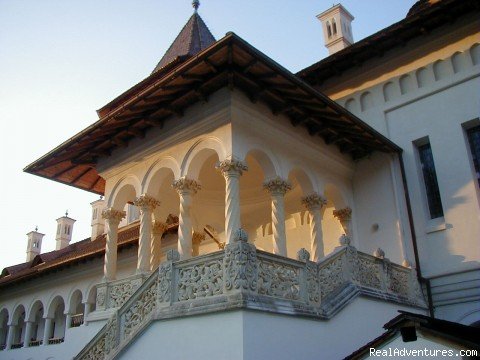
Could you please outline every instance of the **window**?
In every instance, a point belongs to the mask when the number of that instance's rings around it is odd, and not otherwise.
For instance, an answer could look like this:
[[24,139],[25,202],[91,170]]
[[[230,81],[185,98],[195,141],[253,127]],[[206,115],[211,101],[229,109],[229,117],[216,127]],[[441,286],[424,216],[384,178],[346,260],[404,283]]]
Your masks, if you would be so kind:
[[470,147],[474,168],[476,173],[476,177],[480,187],[480,125],[478,125],[472,128],[471,128],[466,131],[468,140]]
[[336,35],[337,33],[337,28],[335,19],[332,19],[333,34]]
[[327,21],[326,25],[327,29],[328,38],[330,38],[332,36],[332,32],[331,27],[329,22]]
[[431,148],[430,143],[426,143],[418,146],[418,150],[419,158],[422,170],[426,193],[430,217],[432,219],[438,218],[443,216],[443,210],[437,179],[433,157]]

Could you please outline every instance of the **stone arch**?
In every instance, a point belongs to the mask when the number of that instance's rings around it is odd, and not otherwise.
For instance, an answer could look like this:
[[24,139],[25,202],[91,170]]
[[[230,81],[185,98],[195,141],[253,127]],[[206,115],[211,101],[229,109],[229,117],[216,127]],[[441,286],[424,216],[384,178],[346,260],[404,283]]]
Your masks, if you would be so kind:
[[86,296],[85,303],[91,304],[90,305],[90,312],[95,311],[96,309],[96,304],[97,290],[96,283],[91,283],[86,292]]
[[469,51],[473,65],[477,65],[480,64],[480,45],[478,42],[471,47]]
[[460,52],[456,52],[452,55],[451,60],[454,73],[457,73],[462,71],[465,70],[466,66],[464,54]]
[[414,86],[413,81],[410,75],[409,74],[405,74],[400,77],[399,80],[401,94],[403,95],[414,90]]
[[345,103],[345,108],[349,111],[353,113],[359,112],[358,111],[358,105],[356,99],[352,98],[349,98]]
[[142,194],[147,194],[151,196],[156,196],[156,188],[158,184],[163,182],[167,178],[169,174],[173,174],[173,178],[177,179],[181,176],[181,172],[180,167],[176,159],[170,156],[167,156],[160,159],[153,164],[148,170],[143,179],[142,184]]
[[315,178],[309,170],[305,170],[305,168],[299,167],[293,167],[289,172],[289,178],[292,183],[298,183],[304,196],[317,191],[316,185],[314,180]]
[[36,300],[32,305],[29,312],[28,317],[27,316],[28,321],[32,322],[31,328],[30,339],[24,339],[30,341],[39,341],[43,339],[44,330],[45,326],[45,320],[44,318],[45,308],[43,304],[40,300]]
[[24,342],[25,328],[25,320],[26,312],[25,308],[23,304],[18,304],[13,312],[11,320],[11,324],[15,326],[13,335],[12,340],[12,345],[19,345]]
[[348,205],[346,201],[346,196],[338,186],[332,183],[327,183],[325,186],[325,195],[327,199],[327,201],[331,202],[335,208],[335,209],[339,209],[347,207]]
[[447,62],[443,60],[439,60],[433,63],[433,69],[435,80],[437,81],[441,79],[445,78],[449,75],[448,66]]
[[60,339],[64,338],[66,325],[65,308],[65,302],[62,296],[58,295],[52,299],[49,305],[47,313],[47,318],[52,319],[51,333],[46,335],[48,339]]
[[374,101],[373,96],[369,91],[365,91],[367,92],[362,93],[360,97],[360,101],[361,109],[362,112],[367,110],[373,107],[374,105]]
[[132,175],[128,175],[117,182],[112,191],[107,203],[107,207],[112,207],[118,210],[123,210],[127,202],[132,201],[138,196],[140,195],[141,187],[140,182],[136,176]]
[[6,308],[2,308],[0,312],[0,346],[4,346],[6,344],[8,332],[9,314],[8,310]]
[[219,159],[224,159],[227,157],[225,149],[220,139],[212,136],[212,137],[205,138],[198,141],[189,149],[184,158],[182,162],[181,169],[181,176],[187,176],[190,178],[197,180],[201,168],[205,161],[214,153],[216,153]]
[[246,153],[245,160],[249,156],[253,157],[258,163],[263,171],[265,180],[274,178],[277,176],[281,176],[283,175],[281,171],[279,163],[274,155],[270,151],[266,149],[262,149],[261,147],[249,147],[250,150]]
[[393,82],[390,81],[383,85],[383,92],[384,100],[386,101],[390,101],[394,99],[397,95],[395,86]]
[[82,291],[78,289],[75,289],[71,294],[69,298],[67,312],[70,314],[78,314],[83,313],[83,308],[82,304],[83,296]]
[[416,77],[419,88],[425,87],[426,86],[431,82],[429,76],[428,70],[424,67],[420,67],[416,72]]

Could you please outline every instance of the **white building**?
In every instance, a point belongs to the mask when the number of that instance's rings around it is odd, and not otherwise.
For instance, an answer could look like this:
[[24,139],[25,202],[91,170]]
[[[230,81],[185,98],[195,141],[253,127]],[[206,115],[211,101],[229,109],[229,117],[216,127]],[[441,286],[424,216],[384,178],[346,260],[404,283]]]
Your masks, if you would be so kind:
[[0,282],[0,359],[131,358],[175,358],[290,359],[322,356],[327,359],[342,358],[380,334],[382,325],[395,316],[398,309],[433,314],[469,325],[480,320],[478,279],[479,199],[478,179],[473,168],[478,165],[479,131],[478,82],[480,50],[478,43],[478,7],[474,1],[419,1],[405,19],[357,43],[353,43],[352,17],[340,4],[319,15],[326,32],[326,43],[334,54],[294,75],[231,32],[216,42],[196,10],[150,76],[100,109],[98,121],[26,168],[29,172],[106,196],[92,204],[92,238],[70,244],[74,220],[66,216],[58,218],[57,251],[41,254],[42,233],[28,233],[27,263],[4,268]]

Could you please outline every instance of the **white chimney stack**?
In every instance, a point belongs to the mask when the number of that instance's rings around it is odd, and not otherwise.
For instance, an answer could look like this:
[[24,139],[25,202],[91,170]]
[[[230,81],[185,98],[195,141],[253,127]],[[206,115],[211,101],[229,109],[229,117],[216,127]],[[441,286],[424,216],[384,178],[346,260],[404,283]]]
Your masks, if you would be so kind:
[[335,53],[345,48],[354,43],[351,23],[355,18],[340,4],[338,4],[316,16],[321,21],[324,35],[325,45],[329,51],[330,55]]
[[41,247],[44,234],[38,232],[38,228],[35,228],[35,230],[28,233],[27,234],[28,241],[27,244],[27,248],[26,255],[27,253],[26,261],[28,262],[34,259],[36,255],[40,254],[41,252]]
[[68,210],[63,217],[56,219],[57,223],[56,244],[56,250],[62,249],[68,246],[72,238],[73,224],[77,221],[73,219],[68,216]]
[[92,217],[91,224],[92,230],[91,237],[91,241],[94,241],[98,236],[103,234],[105,226],[105,221],[102,217],[102,212],[105,207],[105,201],[101,198],[91,203],[92,209]]

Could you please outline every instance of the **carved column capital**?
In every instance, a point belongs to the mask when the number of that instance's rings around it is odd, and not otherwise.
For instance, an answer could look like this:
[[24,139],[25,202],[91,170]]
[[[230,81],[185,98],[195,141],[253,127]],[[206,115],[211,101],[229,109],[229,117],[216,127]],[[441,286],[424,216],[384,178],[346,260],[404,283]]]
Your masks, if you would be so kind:
[[192,243],[195,244],[199,244],[203,241],[205,240],[205,233],[203,232],[198,232],[194,231],[192,237]]
[[168,229],[168,225],[166,223],[156,220],[152,222],[152,233],[156,235],[157,234],[162,234]]
[[350,207],[346,207],[346,208],[335,210],[333,212],[333,216],[337,218],[340,221],[347,221],[351,220],[352,210]]
[[221,171],[224,176],[229,176],[236,175],[240,176],[244,173],[242,172],[248,170],[248,166],[242,161],[238,160],[234,158],[227,158],[221,162],[216,165],[216,169],[220,171]]
[[321,209],[321,208],[327,204],[327,202],[326,198],[325,198],[319,194],[314,192],[314,193],[308,195],[301,198],[301,203],[309,210]]
[[153,211],[156,207],[160,205],[160,201],[159,201],[153,197],[146,194],[142,194],[134,200],[134,205],[138,207],[143,210],[148,210]]
[[114,222],[119,223],[126,216],[126,212],[125,211],[117,210],[113,208],[107,208],[102,211],[102,218],[103,218],[110,222]]
[[201,189],[201,185],[196,181],[192,179],[190,179],[186,177],[182,177],[173,182],[172,186],[179,194],[182,193],[191,192],[189,193],[195,194]]
[[268,180],[263,183],[263,188],[268,191],[273,195],[285,195],[288,191],[292,189],[290,182],[279,177],[277,177],[272,179]]

